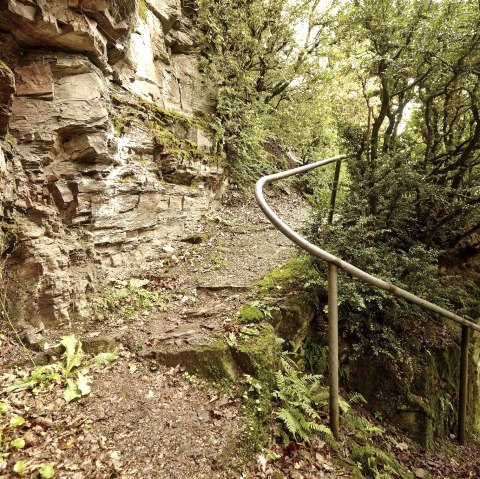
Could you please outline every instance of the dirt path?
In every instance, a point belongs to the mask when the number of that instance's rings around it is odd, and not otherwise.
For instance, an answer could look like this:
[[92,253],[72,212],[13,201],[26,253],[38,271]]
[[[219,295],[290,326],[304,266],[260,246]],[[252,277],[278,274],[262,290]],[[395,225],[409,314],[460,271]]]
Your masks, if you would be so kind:
[[[21,458],[34,478],[39,464],[48,461],[55,467],[57,477],[78,479],[119,477],[126,478],[219,478],[242,477],[242,464],[256,459],[239,457],[244,425],[235,390],[219,391],[203,380],[185,373],[182,367],[166,367],[146,358],[145,350],[159,349],[171,355],[174,364],[183,350],[206,345],[222,337],[240,305],[249,299],[256,282],[272,269],[286,260],[294,251],[287,240],[268,223],[252,200],[223,207],[207,215],[202,223],[194,226],[188,237],[164,246],[165,256],[139,272],[136,276],[150,279],[149,289],[169,299],[164,312],[153,309],[140,310],[132,317],[113,315],[104,321],[89,321],[73,329],[87,351],[96,352],[116,348],[120,358],[106,367],[91,367],[88,373],[92,379],[91,394],[66,405],[60,390],[46,391],[34,397],[29,391],[10,394],[9,399],[18,414],[26,418],[23,428],[31,436],[25,449],[9,455],[0,470],[0,477],[11,477],[8,471]],[[292,225],[299,226],[308,215],[308,207],[298,196],[277,195],[273,201],[281,215]],[[52,331],[43,337],[53,346],[66,331]],[[1,377],[4,388],[19,371],[6,371]]]

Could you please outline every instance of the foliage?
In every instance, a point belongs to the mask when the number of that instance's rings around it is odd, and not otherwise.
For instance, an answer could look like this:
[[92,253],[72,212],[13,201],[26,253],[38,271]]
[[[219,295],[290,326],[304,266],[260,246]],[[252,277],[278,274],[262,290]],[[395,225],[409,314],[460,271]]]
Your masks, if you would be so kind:
[[326,368],[328,356],[328,346],[322,346],[313,341],[309,341],[302,347],[302,351],[307,369],[311,373],[322,373]]
[[[25,442],[22,436],[19,435],[23,424],[25,423],[25,419],[21,416],[13,414],[12,406],[7,401],[3,400],[0,403],[0,421],[1,426],[0,433],[0,464],[4,459],[4,455],[10,451],[25,447]],[[10,414],[10,419],[5,418]]]
[[[474,319],[480,303],[474,287],[454,275],[454,264],[464,264],[471,272],[474,259],[478,254],[478,230],[480,223],[479,171],[480,129],[478,113],[480,80],[478,74],[479,11],[476,2],[430,2],[421,0],[379,3],[365,0],[358,2],[345,1],[334,27],[338,35],[336,44],[329,52],[332,68],[349,76],[351,107],[338,117],[339,134],[346,148],[355,151],[355,157],[345,162],[348,192],[337,205],[336,223],[332,226],[325,225],[328,204],[326,200],[314,202],[317,212],[310,234],[313,241],[356,266],[444,307],[455,309],[462,315]],[[362,283],[340,275],[340,317],[349,318],[342,326],[344,334],[354,345],[350,360],[366,355],[380,355],[409,367],[406,346],[416,348],[419,338],[410,338],[409,325],[413,317],[417,323],[430,316],[426,312]],[[317,264],[321,277],[326,278],[325,264]],[[321,290],[326,291],[326,285],[320,283]]]
[[65,382],[66,386],[64,393],[64,399],[68,402],[90,393],[90,389],[88,384],[89,380],[82,372],[79,368],[81,366],[83,354],[81,342],[76,339],[74,335],[69,335],[62,338],[61,344],[65,349],[63,356],[63,361],[37,368],[30,374],[13,382],[7,389],[7,392],[13,392],[25,389],[30,389],[37,394],[46,387],[52,388],[55,383]]
[[[332,130],[325,128],[328,108],[320,108],[322,104],[329,105],[323,89],[313,88],[314,80],[328,81],[323,69],[319,67],[323,44],[329,36],[328,15],[321,8],[320,0],[267,0],[220,2],[212,0],[200,0],[199,5],[199,15],[206,31],[202,51],[205,58],[204,65],[213,84],[216,95],[215,125],[217,151],[226,151],[228,171],[242,187],[251,182],[259,175],[276,167],[280,160],[278,156],[282,148],[295,150],[304,161],[313,157],[315,152],[324,150],[332,137]],[[309,108],[313,100],[318,104],[317,108]],[[308,135],[299,134],[303,129]],[[305,35],[298,35],[298,31],[302,31]]]
[[245,374],[245,383],[242,395],[243,401],[242,410],[246,417],[246,430],[248,441],[248,447],[253,450],[263,447],[269,438],[267,428],[268,420],[272,410],[273,405],[271,393],[267,386],[257,379],[250,375]]
[[273,392],[273,396],[279,403],[279,409],[276,414],[283,427],[280,432],[286,443],[289,437],[307,442],[309,442],[312,434],[331,435],[330,429],[319,422],[320,418],[317,410],[320,403],[319,399],[320,387],[319,383],[321,376],[308,374],[302,375],[293,362],[286,359],[282,359],[282,369],[275,373],[276,385],[277,389]]
[[9,461],[14,473],[20,475],[37,473],[44,478],[52,478],[56,475],[52,464],[48,463],[38,464],[31,460],[26,461],[18,459],[18,451],[27,447],[33,447],[26,440],[28,431],[34,426],[34,416],[28,413],[29,407],[25,407],[24,411],[20,412],[19,405],[22,404],[21,397],[17,398],[14,393],[25,390],[31,390],[33,394],[40,394],[59,386],[64,388],[63,397],[67,403],[90,393],[88,370],[114,361],[119,357],[113,353],[101,353],[88,361],[82,350],[82,345],[73,334],[62,337],[60,345],[64,348],[63,356],[58,362],[48,365],[37,367],[29,373],[14,380],[2,393],[2,398],[0,402],[0,463],[3,467]]
[[55,475],[54,469],[53,466],[49,463],[45,463],[40,467],[39,472],[40,476],[45,479],[52,479]]
[[358,59],[354,68],[361,81],[358,95],[364,98],[366,118],[361,122],[345,123],[345,139],[356,152],[356,160],[348,163],[351,177],[351,198],[344,214],[350,218],[359,218],[369,230],[391,230],[398,242],[407,250],[418,243],[446,254],[468,242],[470,247],[463,254],[473,254],[475,250],[475,233],[480,229],[478,154],[480,139],[480,119],[478,112],[480,83],[477,71],[480,59],[478,26],[480,21],[478,6],[474,1],[432,2],[421,0],[379,4],[368,0],[348,5],[344,12],[343,48],[349,48]]
[[[25,429],[26,422],[25,417],[15,414],[16,406],[11,404],[7,399],[3,399],[0,403],[0,465],[9,456],[13,454],[15,455],[18,450],[25,448],[26,442],[23,436]],[[53,467],[49,462],[41,465],[38,471],[41,477],[49,478],[53,478],[55,474]],[[22,476],[26,471],[27,466],[24,460],[17,460],[13,466],[13,472]]]
[[[90,393],[89,378],[86,374],[88,370],[88,365],[84,360],[84,355],[81,342],[72,334],[63,337],[60,343],[65,349],[62,360],[55,363],[39,367],[35,369],[29,374],[23,377],[16,379],[7,389],[7,393],[28,389],[35,393],[39,393],[46,389],[51,389],[57,384],[65,384],[64,398],[67,403]],[[100,365],[113,361],[118,357],[113,353],[101,353],[93,358],[93,364]]]
[[54,386],[55,383],[58,383],[63,379],[59,371],[61,371],[61,365],[57,363],[48,365],[38,367],[32,371],[32,373],[16,380],[7,388],[7,392],[13,392],[25,389],[29,389],[36,393],[40,392],[46,388],[50,388]]
[[139,311],[153,309],[164,311],[168,300],[166,296],[150,290],[146,288],[150,281],[146,279],[133,278],[129,280],[115,280],[112,287],[101,297],[95,299],[95,307],[98,318],[104,320],[108,320],[118,316],[125,318],[131,318]]

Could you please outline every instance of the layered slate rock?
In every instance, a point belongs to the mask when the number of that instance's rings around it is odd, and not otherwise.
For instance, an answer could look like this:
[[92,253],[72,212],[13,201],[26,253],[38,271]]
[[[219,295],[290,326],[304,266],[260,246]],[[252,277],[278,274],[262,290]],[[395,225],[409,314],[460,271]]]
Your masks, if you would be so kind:
[[15,91],[15,83],[13,73],[4,63],[0,61],[0,138],[4,137],[7,131],[8,122],[11,114],[11,109],[13,101],[13,95]]
[[11,135],[0,150],[0,255],[8,258],[8,281],[10,309],[17,324],[32,333],[50,324],[64,323],[92,313],[89,295],[109,278],[127,276],[131,270],[158,258],[165,243],[190,231],[214,199],[222,180],[222,171],[217,160],[209,155],[211,140],[205,124],[192,118],[194,110],[208,115],[211,103],[204,87],[191,46],[197,44],[197,33],[191,18],[186,18],[179,0],[147,0],[145,18],[135,15],[133,0],[100,1],[82,0],[0,0],[0,25],[1,35],[0,58],[8,63],[10,68],[0,69],[0,133],[8,127]]

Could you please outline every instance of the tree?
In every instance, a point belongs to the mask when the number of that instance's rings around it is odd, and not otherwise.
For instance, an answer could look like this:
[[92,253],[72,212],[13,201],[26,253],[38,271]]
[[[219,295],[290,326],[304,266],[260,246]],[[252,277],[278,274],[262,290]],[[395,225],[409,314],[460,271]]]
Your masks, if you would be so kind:
[[[330,21],[328,12],[321,8],[321,0],[236,0],[229,2],[200,0],[200,17],[204,25],[205,39],[203,51],[205,68],[217,92],[216,112],[217,146],[227,153],[227,165],[232,175],[241,183],[251,182],[265,170],[275,168],[275,161],[269,161],[264,147],[268,141],[283,142],[287,147],[290,140],[295,143],[294,135],[280,139],[278,133],[282,128],[287,112],[292,110],[292,106],[311,97],[311,82],[304,82],[307,76],[318,76],[319,59],[322,55],[325,42],[331,33],[328,28]],[[313,137],[310,142],[317,143]]]
[[480,37],[478,5],[473,1],[435,2],[426,0],[388,2],[373,2],[366,0],[353,2],[345,12],[343,43],[352,49],[356,60],[354,67],[361,83],[361,91],[366,107],[366,118],[362,124],[347,124],[345,140],[356,152],[356,160],[350,169],[352,177],[352,204],[362,217],[367,217],[373,228],[394,230],[402,239],[406,248],[418,242],[451,251],[461,244],[468,244],[468,254],[478,254],[480,244],[477,233],[480,228],[478,206],[480,199],[478,188],[480,153],[479,94]]

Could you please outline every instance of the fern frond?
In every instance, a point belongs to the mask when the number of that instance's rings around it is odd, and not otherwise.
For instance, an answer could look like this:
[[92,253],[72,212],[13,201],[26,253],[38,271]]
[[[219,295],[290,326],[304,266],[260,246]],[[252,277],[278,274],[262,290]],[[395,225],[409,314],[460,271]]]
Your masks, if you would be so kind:
[[278,418],[282,420],[290,434],[294,437],[299,433],[301,426],[290,410],[283,408],[277,413]]
[[316,422],[311,422],[310,425],[311,430],[312,430],[318,433],[333,437],[333,435],[330,429],[326,426],[322,424],[314,423]]
[[351,410],[351,407],[348,402],[341,397],[339,397],[339,406],[341,411],[346,414]]

